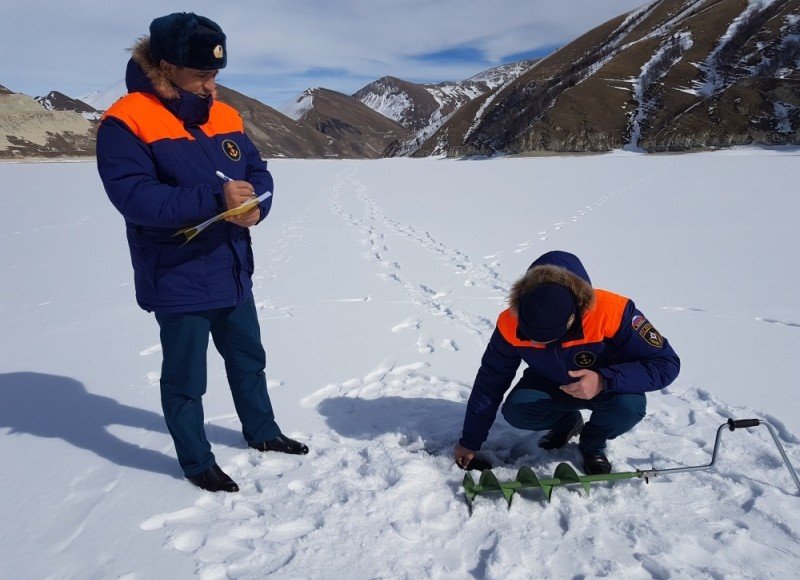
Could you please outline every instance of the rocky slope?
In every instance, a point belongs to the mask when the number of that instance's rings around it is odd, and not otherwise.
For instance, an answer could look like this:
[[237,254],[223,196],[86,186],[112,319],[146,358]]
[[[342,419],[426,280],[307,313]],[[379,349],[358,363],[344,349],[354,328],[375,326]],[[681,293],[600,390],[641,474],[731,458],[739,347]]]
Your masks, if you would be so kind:
[[333,139],[325,136],[308,123],[299,122],[256,100],[221,85],[217,85],[219,99],[237,109],[242,117],[247,133],[265,157],[311,158],[344,156],[346,148],[340,145]]
[[653,151],[670,151],[747,144],[800,144],[800,0],[659,0],[601,25],[541,61],[511,83],[475,99],[461,109],[417,150],[417,155],[444,153],[452,156],[545,151],[603,151],[623,147]]
[[92,155],[94,151],[96,124],[74,111],[48,110],[33,98],[23,94],[14,93],[4,87],[0,87],[0,144],[0,158],[47,157]]
[[339,156],[362,158],[376,158],[383,157],[388,146],[407,137],[410,133],[409,129],[370,108],[356,98],[331,90],[320,88],[313,88],[305,91],[285,110],[299,122],[312,126],[320,133],[330,138],[341,152]]

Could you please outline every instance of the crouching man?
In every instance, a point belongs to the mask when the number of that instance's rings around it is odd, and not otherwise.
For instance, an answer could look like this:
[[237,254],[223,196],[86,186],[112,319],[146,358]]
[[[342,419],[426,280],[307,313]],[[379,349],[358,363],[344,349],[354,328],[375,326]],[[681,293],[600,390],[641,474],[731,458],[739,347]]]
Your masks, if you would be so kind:
[[[502,312],[484,355],[469,399],[461,438],[454,450],[456,464],[465,469],[480,467],[482,462],[474,456],[486,439],[504,395],[511,385],[522,360],[528,365],[522,377],[508,396],[502,410],[507,423],[522,430],[547,431],[539,440],[539,447],[548,450],[560,449],[573,437],[578,436],[584,472],[588,474],[610,473],[611,465],[605,454],[606,442],[628,432],[645,416],[646,402],[645,393],[666,387],[678,376],[680,360],[667,341],[635,306],[632,300],[609,291],[593,288],[589,277],[579,258],[567,252],[553,251],[540,256],[511,290],[508,309]],[[585,425],[580,410],[592,411]]]

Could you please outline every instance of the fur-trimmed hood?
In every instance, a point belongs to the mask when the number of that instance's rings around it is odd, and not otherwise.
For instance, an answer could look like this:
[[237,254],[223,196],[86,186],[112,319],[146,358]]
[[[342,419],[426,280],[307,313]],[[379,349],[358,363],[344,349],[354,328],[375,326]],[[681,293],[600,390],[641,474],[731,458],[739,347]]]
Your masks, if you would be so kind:
[[159,98],[163,105],[187,126],[198,126],[207,122],[214,99],[214,93],[208,97],[193,94],[180,89],[173,84],[167,75],[154,60],[150,55],[149,46],[149,37],[143,37],[138,40],[131,50],[132,56],[128,63],[126,74],[126,83],[129,93],[139,93],[152,94]]
[[[166,100],[171,100],[179,98],[179,92],[159,66],[150,55],[150,40],[149,36],[145,36],[138,39],[131,49],[131,59],[141,70],[149,81],[151,85],[150,89],[159,97]],[[135,79],[131,78],[132,74],[126,78],[129,92],[150,92],[148,91],[143,91],[142,87],[137,86],[131,87],[132,82],[135,83]]]
[[595,297],[589,276],[579,259],[571,253],[560,251],[552,251],[541,256],[531,264],[525,275],[513,284],[509,297],[509,307],[514,315],[518,317],[518,308],[522,297],[541,284],[554,283],[564,286],[570,290],[575,298],[579,313],[583,314],[593,306]]

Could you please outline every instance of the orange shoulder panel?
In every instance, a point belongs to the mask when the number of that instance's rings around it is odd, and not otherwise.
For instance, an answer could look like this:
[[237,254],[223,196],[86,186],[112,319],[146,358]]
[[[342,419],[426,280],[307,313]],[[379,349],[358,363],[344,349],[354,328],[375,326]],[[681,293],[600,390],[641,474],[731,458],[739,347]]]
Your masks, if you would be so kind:
[[131,93],[115,102],[113,106],[103,115],[103,120],[107,117],[113,117],[123,122],[139,139],[148,144],[164,139],[183,139],[194,140],[190,133],[185,129],[182,122],[163,106],[159,100],[152,94],[138,93]]
[[229,105],[218,101],[214,101],[209,116],[209,120],[201,127],[203,131],[207,136],[212,137],[222,134],[239,132],[244,133],[243,121],[237,111]]
[[522,341],[516,337],[516,333],[518,325],[518,318],[512,313],[510,309],[506,309],[498,316],[497,327],[504,339],[511,345],[516,347],[531,348],[545,348],[544,345],[535,344],[530,341]]
[[579,340],[563,343],[562,346],[567,347],[582,344],[598,342],[615,335],[621,325],[623,315],[629,299],[623,296],[604,290],[595,289],[596,300],[594,305],[582,318],[583,333],[584,337]]
[[[615,335],[621,324],[623,315],[629,299],[623,296],[604,290],[595,289],[596,302],[594,306],[582,317],[583,338],[561,344],[562,347],[567,347],[596,342],[600,342]],[[512,346],[528,348],[545,348],[545,346],[526,341],[519,340],[516,335],[518,324],[518,318],[508,309],[507,309],[498,316],[497,327],[504,339]]]

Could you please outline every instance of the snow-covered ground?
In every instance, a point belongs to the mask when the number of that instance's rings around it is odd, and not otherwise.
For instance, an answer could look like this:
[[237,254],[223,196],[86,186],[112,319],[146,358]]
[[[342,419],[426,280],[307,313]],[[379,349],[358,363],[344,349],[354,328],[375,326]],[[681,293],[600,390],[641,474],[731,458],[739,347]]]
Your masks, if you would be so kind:
[[[478,496],[471,518],[460,487],[463,474],[450,460],[472,381],[509,286],[539,254],[552,249],[570,250],[581,257],[596,285],[631,296],[682,356],[682,374],[671,387],[649,395],[649,414],[641,424],[608,447],[616,471],[707,464],[717,427],[728,418],[762,417],[775,425],[793,463],[800,468],[800,401],[796,368],[800,350],[798,150],[725,152],[654,156],[632,154],[487,160],[271,161],[277,186],[273,213],[254,232],[255,286],[273,403],[285,433],[308,442],[312,452],[304,457],[257,453],[242,442],[219,356],[209,352],[208,432],[220,465],[241,484],[240,494],[203,493],[182,478],[160,412],[158,385],[160,354],[156,322],[136,307],[122,219],[108,202],[91,163],[0,164],[0,318],[3,332],[0,359],[0,577],[7,578],[285,578],[670,578],[795,578],[800,564],[800,497],[765,428],[726,432],[715,470],[594,486],[589,497],[573,488],[557,488],[550,504],[532,492],[516,498],[509,511],[500,496]],[[547,478],[560,460],[580,465],[574,444],[549,455],[535,448],[535,438],[498,420],[484,449],[501,479],[512,478],[520,464]]]

